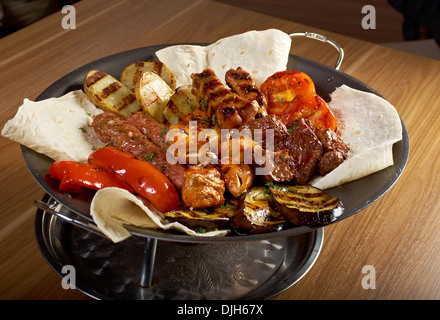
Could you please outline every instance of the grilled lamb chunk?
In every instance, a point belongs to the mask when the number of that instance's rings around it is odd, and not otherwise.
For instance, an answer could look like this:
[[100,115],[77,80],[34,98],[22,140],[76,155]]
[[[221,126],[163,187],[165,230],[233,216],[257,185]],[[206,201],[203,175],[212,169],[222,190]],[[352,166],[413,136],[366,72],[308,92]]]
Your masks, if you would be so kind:
[[268,115],[262,118],[253,119],[249,121],[245,124],[239,127],[239,130],[249,129],[253,135],[254,141],[256,138],[255,129],[262,130],[262,141],[257,141],[263,148],[267,149],[266,142],[266,130],[270,129],[274,130],[274,140],[273,151],[281,149],[283,147],[284,141],[288,135],[288,131],[285,125],[280,118],[275,115]]
[[[290,181],[294,182],[297,175],[296,166],[292,158],[288,153],[287,150],[280,150],[273,152],[273,157],[274,161],[273,166],[273,170],[268,172],[264,177],[265,181],[282,182],[290,182]],[[266,150],[267,153],[272,151]]]
[[302,185],[307,184],[313,174],[317,168],[318,162],[323,154],[323,148],[322,144],[316,135],[308,120],[301,118],[291,122],[286,126],[289,133],[285,140],[284,145],[295,164],[296,170],[295,180],[297,184]]
[[194,87],[198,90],[198,97],[202,107],[205,107],[208,114],[209,118],[214,120],[215,124],[219,127],[229,129],[236,128],[245,122],[256,117],[259,111],[260,107],[256,101],[250,101],[241,97],[234,93],[225,85],[221,82],[212,69],[205,69],[203,72],[191,75]]
[[251,75],[240,67],[236,69],[231,69],[226,72],[225,76],[225,80],[228,86],[231,87],[232,91],[236,93],[240,96],[246,99],[251,101],[256,100],[261,107],[261,116],[267,115],[267,103],[266,99],[252,78]]
[[349,149],[348,147],[340,137],[337,133],[329,129],[318,130],[317,135],[318,139],[320,140],[323,146],[324,150],[324,155],[320,159],[318,165],[318,170],[320,175],[324,175],[331,171],[337,167],[346,159]]
[[179,164],[169,164],[166,158],[166,152],[151,142],[138,128],[111,112],[105,112],[95,116],[92,125],[96,133],[102,141],[111,145],[121,150],[132,154],[142,160],[150,162],[154,166],[168,177],[178,190],[182,187],[184,180],[184,174],[185,168]]

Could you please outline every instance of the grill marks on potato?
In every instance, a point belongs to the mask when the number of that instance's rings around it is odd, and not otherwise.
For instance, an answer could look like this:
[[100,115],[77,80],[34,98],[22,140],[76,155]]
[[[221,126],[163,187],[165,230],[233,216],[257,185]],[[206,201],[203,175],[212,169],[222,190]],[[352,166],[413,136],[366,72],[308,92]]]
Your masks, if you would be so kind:
[[94,71],[96,72],[90,72],[87,76],[85,80],[86,85],[89,87],[91,86],[98,81],[106,76],[107,76],[107,74],[103,72],[99,71]]
[[101,101],[106,98],[110,95],[114,93],[121,88],[121,84],[117,82],[112,82],[111,84],[106,87],[102,90],[102,94],[97,98],[101,100]]
[[86,94],[93,103],[100,108],[106,111],[110,111],[123,116],[127,116],[134,112],[139,111],[141,107],[138,102],[134,93],[118,80],[104,72],[96,70],[91,70],[86,76],[84,83],[84,90]]

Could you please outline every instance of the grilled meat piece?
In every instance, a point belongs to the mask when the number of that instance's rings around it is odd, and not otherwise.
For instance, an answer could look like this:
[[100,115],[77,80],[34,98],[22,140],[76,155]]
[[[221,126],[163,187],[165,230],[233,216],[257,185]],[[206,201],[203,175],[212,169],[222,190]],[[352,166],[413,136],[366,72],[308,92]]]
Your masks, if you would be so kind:
[[308,120],[301,118],[288,123],[287,127],[289,134],[285,140],[284,145],[295,164],[296,170],[295,180],[297,184],[302,185],[307,184],[317,167],[319,160],[323,154],[323,148],[322,144],[316,135]]
[[328,173],[337,167],[346,159],[349,149],[348,147],[340,137],[337,133],[332,130],[328,129],[318,130],[317,135],[318,139],[320,140],[323,146],[324,150],[324,155],[320,159],[318,165],[318,170],[320,175],[324,175]]
[[98,115],[94,116],[92,126],[99,137],[103,142],[124,151],[132,154],[137,157],[148,149],[154,151],[159,150],[159,148],[150,142],[142,133],[138,128],[130,124],[123,119],[111,112],[107,111]]
[[265,97],[259,89],[249,73],[240,67],[236,69],[231,69],[226,72],[225,76],[225,80],[228,86],[236,93],[243,98],[251,101],[256,100],[261,108],[261,116],[267,115],[267,102]]
[[197,123],[197,127],[200,128],[209,128],[210,126],[210,121],[206,112],[202,110],[198,109],[193,112],[183,116],[178,119],[177,125],[188,126],[190,121],[196,121]]
[[221,167],[220,171],[222,175],[222,178],[225,182],[226,186],[229,191],[235,198],[239,198],[242,194],[247,192],[251,187],[253,183],[254,179],[254,175],[253,171],[249,165],[245,164],[229,164]]
[[138,128],[150,141],[161,149],[166,150],[169,146],[169,142],[166,141],[166,134],[169,129],[167,126],[160,123],[155,119],[143,111],[139,111],[125,118],[126,121],[131,124]]
[[225,200],[224,198],[225,184],[223,180],[221,180],[221,175],[218,170],[212,167],[208,168],[190,167],[185,171],[185,180],[182,189],[182,200],[187,207],[199,209],[204,209],[210,207],[217,207],[223,204]]
[[166,152],[151,142],[138,128],[111,112],[104,112],[94,117],[92,125],[95,131],[102,141],[121,150],[132,154],[142,160],[149,162],[168,177],[178,190],[182,187],[184,180],[184,174],[185,168],[179,164],[169,164],[166,158]]
[[289,182],[294,180],[298,174],[296,170],[296,165],[293,159],[289,154],[287,150],[283,149],[274,152],[269,150],[264,150],[265,156],[270,156],[273,160],[273,162],[268,162],[267,160],[263,163],[257,163],[257,166],[263,167],[266,169],[266,173],[264,176],[264,180],[268,181],[279,182]]
[[[274,134],[273,135],[274,140],[273,147],[273,151],[278,150],[283,147],[284,141],[288,134],[287,128],[280,118],[275,115],[268,115],[262,118],[253,119],[238,128],[240,131],[245,129],[249,129],[253,135],[254,140],[258,143],[264,148],[267,149],[266,142],[266,136],[267,138],[266,129],[272,129]],[[256,134],[255,129],[260,129],[262,134],[261,141],[258,141]]]
[[230,129],[239,127],[243,123],[251,119],[255,118],[258,114],[260,107],[256,101],[250,101],[241,97],[234,93],[226,86],[221,82],[212,69],[205,69],[203,72],[191,75],[194,87],[198,90],[198,96],[201,106],[205,108],[208,114],[209,118],[214,120],[214,124],[221,128],[225,128]]

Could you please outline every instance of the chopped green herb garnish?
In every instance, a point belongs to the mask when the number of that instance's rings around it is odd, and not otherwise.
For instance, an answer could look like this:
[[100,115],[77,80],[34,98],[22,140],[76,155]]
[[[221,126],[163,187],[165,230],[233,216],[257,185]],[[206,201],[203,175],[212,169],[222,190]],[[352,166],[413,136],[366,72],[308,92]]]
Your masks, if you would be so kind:
[[299,126],[296,126],[292,127],[288,129],[288,133],[290,133],[295,130],[299,128]]
[[151,161],[155,158],[156,154],[156,151],[152,151],[145,159],[150,162]]
[[201,233],[206,233],[206,230],[204,228],[200,227],[199,226],[196,230],[196,232]]
[[161,130],[161,136],[163,136],[167,131],[168,133],[168,127],[167,126],[163,126]]

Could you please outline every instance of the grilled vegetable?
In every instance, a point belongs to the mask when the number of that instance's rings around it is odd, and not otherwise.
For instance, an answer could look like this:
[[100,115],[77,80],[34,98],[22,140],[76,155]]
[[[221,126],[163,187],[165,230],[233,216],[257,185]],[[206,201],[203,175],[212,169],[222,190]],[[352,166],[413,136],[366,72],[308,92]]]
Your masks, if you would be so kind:
[[141,110],[141,106],[137,100],[136,95],[119,81],[112,76],[104,72],[96,70],[90,70],[87,74],[84,80],[83,87],[84,91],[93,104],[94,104],[99,108],[104,110],[113,112],[119,115],[127,116],[137,111]]
[[126,152],[121,151],[113,147],[106,146],[92,152],[88,159],[90,163],[115,173],[125,182],[133,188],[136,193],[150,201],[156,208],[163,212],[171,211],[177,208],[179,200],[179,196],[173,184],[169,181],[167,177],[147,161],[143,161]]
[[275,204],[279,212],[291,223],[295,225],[305,225],[310,226],[327,224],[333,221],[343,213],[343,206],[340,200],[327,194],[321,190],[314,187],[301,185],[302,186],[272,186],[269,188]]
[[120,179],[119,179],[115,173],[103,169],[92,164],[65,160],[56,161],[50,165],[49,172],[51,177],[60,181],[59,190],[62,191],[72,193],[79,193],[82,187],[94,190],[102,189],[108,187],[116,187],[125,189],[131,192],[134,192],[132,188]]
[[173,94],[173,90],[168,85],[160,76],[153,72],[145,72],[140,79],[135,89],[136,98],[139,102],[143,109],[151,116],[159,122],[162,123],[163,119],[163,112],[168,102]]
[[284,123],[287,124],[292,121],[299,118],[305,118],[312,122],[313,126],[317,128],[327,128],[335,130],[337,126],[337,120],[329,108],[327,104],[320,96],[316,94],[315,86],[311,78],[303,72],[291,70],[277,72],[271,76],[262,84],[260,88],[267,100],[268,106],[268,113],[280,116]]
[[285,222],[275,210],[271,207],[271,197],[266,187],[261,186],[252,188],[248,193],[244,194],[241,198],[234,215],[230,220],[230,224],[235,231],[240,234],[258,234],[267,232],[280,230]]
[[192,85],[186,85],[178,88],[175,91],[164,110],[164,116],[168,123],[174,125],[178,123],[179,118],[198,110],[200,106],[197,95],[196,90]]
[[134,91],[137,84],[142,76],[146,72],[153,72],[157,74],[167,83],[173,91],[176,87],[176,80],[174,75],[171,71],[166,65],[159,61],[139,61],[131,64],[126,67],[123,71],[121,75],[120,80],[126,87]]
[[227,212],[215,212],[209,213],[204,211],[192,210],[175,210],[164,213],[165,217],[171,220],[177,221],[190,228],[195,230],[204,231],[209,231],[219,229],[224,229],[229,221],[229,217]]

